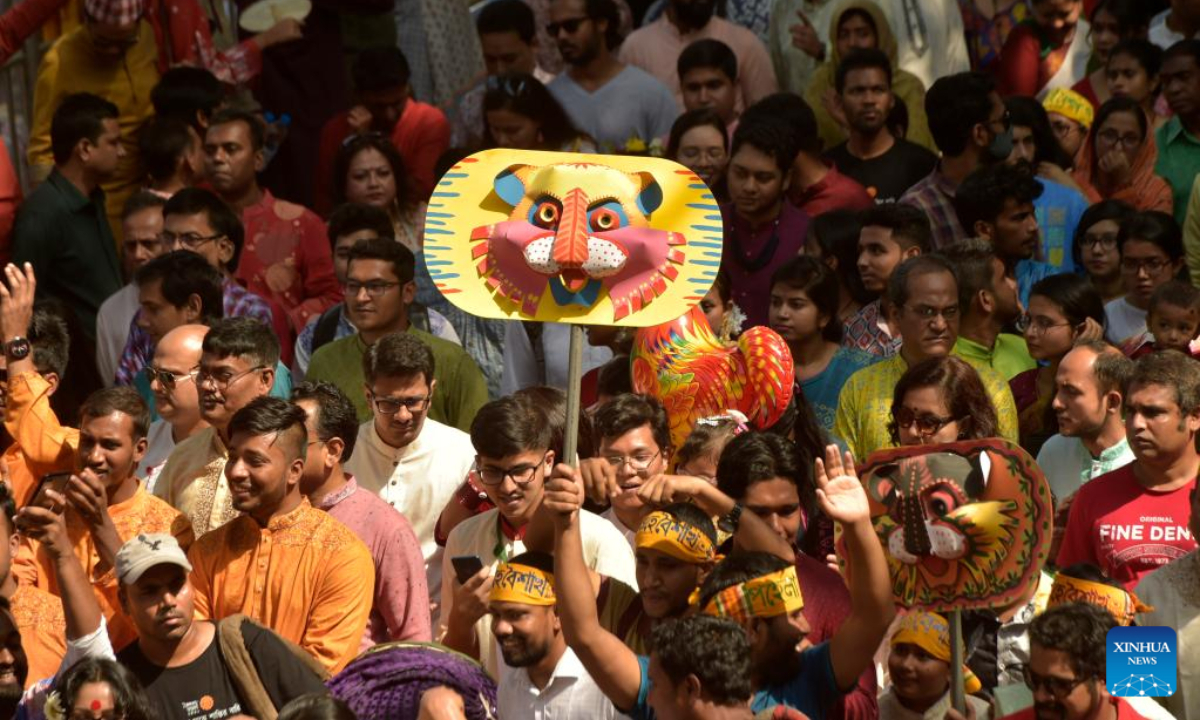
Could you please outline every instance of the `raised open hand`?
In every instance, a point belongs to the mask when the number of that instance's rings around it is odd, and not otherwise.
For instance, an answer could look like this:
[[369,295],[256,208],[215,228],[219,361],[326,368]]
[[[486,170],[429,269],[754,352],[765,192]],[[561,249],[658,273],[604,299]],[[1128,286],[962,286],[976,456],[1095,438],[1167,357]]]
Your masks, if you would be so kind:
[[868,498],[855,472],[853,456],[849,451],[842,457],[837,445],[827,445],[825,460],[818,458],[814,461],[817,495],[821,508],[831,519],[844,525],[851,525],[870,520]]

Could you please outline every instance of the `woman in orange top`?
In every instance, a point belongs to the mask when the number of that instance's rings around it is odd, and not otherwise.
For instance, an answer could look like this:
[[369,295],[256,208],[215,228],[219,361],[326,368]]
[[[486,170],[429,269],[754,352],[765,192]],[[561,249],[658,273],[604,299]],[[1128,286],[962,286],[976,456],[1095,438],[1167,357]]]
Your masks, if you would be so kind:
[[1115,97],[1102,104],[1073,174],[1076,178],[1090,186],[1089,200],[1094,203],[1103,200],[1121,200],[1140,210],[1157,210],[1170,213],[1172,206],[1172,192],[1167,182],[1153,173],[1158,153],[1145,112],[1136,101],[1128,97]]

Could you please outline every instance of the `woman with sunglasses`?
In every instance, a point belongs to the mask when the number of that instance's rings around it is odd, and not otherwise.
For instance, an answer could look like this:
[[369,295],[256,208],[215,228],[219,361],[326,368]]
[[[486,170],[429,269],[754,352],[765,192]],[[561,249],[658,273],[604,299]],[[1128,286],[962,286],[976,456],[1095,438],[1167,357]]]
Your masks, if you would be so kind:
[[893,395],[892,414],[889,430],[893,443],[902,446],[942,443],[995,437],[999,435],[997,414],[976,370],[964,361],[954,356],[945,356],[925,360],[909,368],[898,382]]
[[339,150],[334,162],[334,207],[340,207],[347,202],[368,205],[384,209],[391,219],[397,241],[403,244],[416,254],[420,251],[426,204],[413,193],[400,153],[386,137],[376,133],[348,137]]
[[1149,120],[1140,104],[1129,96],[1111,98],[1102,105],[1097,113],[1091,132],[1078,158],[1073,173],[1082,188],[1092,188],[1089,199],[1093,202],[1104,200],[1121,200],[1140,210],[1158,210],[1170,213],[1173,208],[1172,191],[1167,182],[1153,172],[1158,155]]
[[1105,319],[1103,302],[1098,291],[1086,277],[1070,274],[1049,276],[1035,284],[1031,291],[1027,314],[1021,319],[1030,356],[1041,364],[1010,379],[1010,387],[1019,412],[1020,443],[1034,456],[1044,441],[1058,432],[1056,416],[1050,405],[1055,392],[1055,377],[1062,358],[1078,343],[1102,339]]
[[523,72],[488,77],[483,103],[484,117],[484,148],[498,148],[593,153],[597,151],[594,141],[575,127],[560,104],[542,83],[532,75]]

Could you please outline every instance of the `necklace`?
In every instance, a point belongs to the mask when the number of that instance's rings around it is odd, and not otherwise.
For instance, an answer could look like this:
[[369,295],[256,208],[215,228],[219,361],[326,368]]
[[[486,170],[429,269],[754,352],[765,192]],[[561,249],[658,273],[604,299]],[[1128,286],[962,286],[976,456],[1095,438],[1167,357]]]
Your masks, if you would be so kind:
[[773,258],[780,242],[779,231],[780,216],[774,221],[771,235],[764,246],[758,253],[751,256],[744,249],[736,229],[731,221],[728,235],[733,239],[734,260],[748,273],[754,273],[764,268]]

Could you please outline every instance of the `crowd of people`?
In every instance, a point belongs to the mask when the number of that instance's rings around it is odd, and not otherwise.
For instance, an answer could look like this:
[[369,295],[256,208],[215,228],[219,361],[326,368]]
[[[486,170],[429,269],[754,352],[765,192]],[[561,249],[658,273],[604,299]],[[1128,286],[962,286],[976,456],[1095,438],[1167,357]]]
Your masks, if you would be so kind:
[[[7,58],[37,32],[49,42],[38,67],[26,159],[0,152],[0,332],[4,418],[0,497],[0,718],[95,719],[801,718],[809,720],[1200,720],[1200,492],[1200,67],[1200,6],[1193,0],[507,0],[316,1],[305,19],[279,14],[256,36],[237,33],[237,3],[190,0],[21,0],[0,18],[0,55]],[[766,325],[789,346],[795,387],[764,428],[734,410],[700,419],[681,436],[658,399],[632,392],[633,330],[589,326],[579,416],[569,418],[567,325],[477,318],[441,295],[425,255],[426,206],[441,176],[473,152],[491,148],[668,157],[696,174],[719,202],[724,235],[721,269],[699,308],[722,343]],[[1048,563],[1008,606],[962,611],[959,649],[947,614],[895,606],[888,561],[859,472],[880,449],[999,438],[1035,457],[1054,499]],[[1117,697],[1105,681],[1105,634],[1129,624],[1169,626],[1179,632],[1178,690],[1168,698]],[[927,521],[948,512],[937,499],[920,508]],[[957,677],[967,693],[965,708],[951,702]]]

